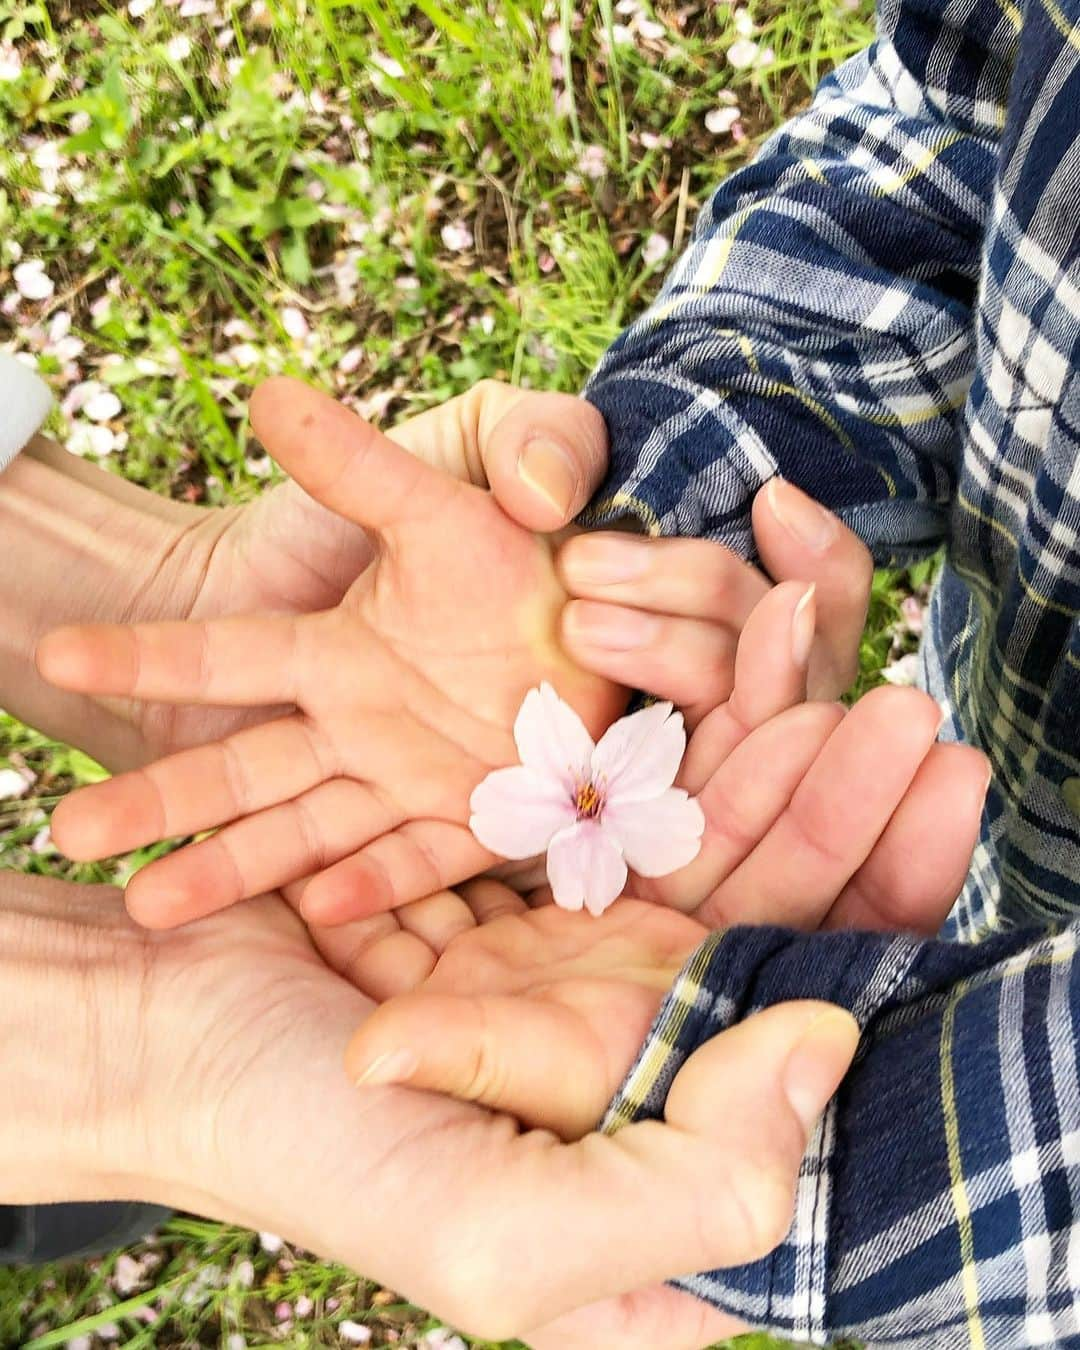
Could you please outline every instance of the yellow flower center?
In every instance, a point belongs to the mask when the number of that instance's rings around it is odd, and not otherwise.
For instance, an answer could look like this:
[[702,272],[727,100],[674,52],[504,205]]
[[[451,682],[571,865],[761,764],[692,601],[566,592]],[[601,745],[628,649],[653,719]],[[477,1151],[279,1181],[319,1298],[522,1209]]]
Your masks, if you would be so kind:
[[603,799],[597,788],[591,782],[580,785],[575,796],[575,804],[579,819],[591,819],[596,817],[599,813],[603,803]]

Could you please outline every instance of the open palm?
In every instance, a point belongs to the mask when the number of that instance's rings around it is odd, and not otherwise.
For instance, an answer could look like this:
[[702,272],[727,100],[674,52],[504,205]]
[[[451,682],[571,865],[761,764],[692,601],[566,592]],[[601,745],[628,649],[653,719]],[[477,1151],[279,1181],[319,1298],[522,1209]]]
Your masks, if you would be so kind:
[[60,846],[77,858],[108,856],[162,839],[218,828],[218,833],[142,870],[129,888],[129,904],[140,919],[158,926],[183,922],[229,903],[308,876],[302,907],[312,921],[330,922],[399,905],[472,875],[493,861],[467,830],[469,794],[489,769],[515,759],[511,725],[527,688],[550,679],[596,731],[617,712],[622,695],[612,684],[573,668],[556,645],[556,619],[563,597],[546,543],[506,518],[491,496],[432,469],[320,394],[287,385],[270,387],[252,414],[263,440],[300,486],[325,506],[377,535],[378,555],[333,609],[310,614],[236,618],[200,623],[97,627],[62,631],[43,641],[38,658],[45,677],[67,688],[104,695],[241,707],[292,706],[296,711],[73,795],[56,812],[53,831]]

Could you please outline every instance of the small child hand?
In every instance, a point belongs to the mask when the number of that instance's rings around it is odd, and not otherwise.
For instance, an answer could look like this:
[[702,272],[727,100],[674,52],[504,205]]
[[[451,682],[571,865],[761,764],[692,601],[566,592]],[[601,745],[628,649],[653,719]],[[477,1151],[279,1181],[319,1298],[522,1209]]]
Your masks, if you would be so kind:
[[[456,934],[432,954],[433,969],[375,1012],[358,1032],[348,1054],[349,1072],[369,1083],[396,1081],[472,1100],[571,1138],[591,1129],[625,1074],[677,971],[711,928],[739,922],[775,922],[805,929],[840,926],[935,931],[970,862],[987,775],[983,757],[961,746],[930,747],[938,722],[926,699],[909,690],[889,689],[861,701],[846,715],[834,705],[802,705],[747,732],[729,730],[734,747],[715,770],[701,797],[707,813],[723,806],[707,830],[705,857],[668,879],[631,879],[631,895],[597,918],[544,904],[531,910],[495,881],[477,881],[461,891],[481,925]],[[698,907],[692,919],[670,906]],[[378,967],[378,943],[364,958]],[[891,754],[901,761],[895,770],[882,761]]]
[[984,756],[972,747],[936,743],[942,713],[932,698],[914,689],[884,687],[863,696],[846,715],[840,704],[804,702],[818,605],[816,588],[789,581],[767,589],[744,620],[732,666],[730,696],[709,710],[713,695],[694,702],[691,671],[682,694],[701,714],[675,784],[697,798],[707,821],[698,857],[680,871],[658,878],[631,877],[629,892],[695,914],[709,925],[769,922],[813,929],[823,925],[937,930],[962,886],[977,838],[990,769]]
[[864,543],[844,524],[792,484],[775,477],[756,493],[752,506],[753,542],[761,563],[753,566],[719,543],[691,538],[644,538],[623,532],[600,531],[576,535],[561,547],[557,559],[559,575],[571,599],[564,612],[561,632],[567,653],[583,668],[628,686],[646,690],[681,707],[691,729],[710,708],[730,696],[738,639],[753,610],[775,582],[798,580],[815,586],[817,623],[807,660],[808,695],[816,700],[836,699],[850,686],[858,671],[858,656],[873,576],[872,558]]
[[[640,1046],[664,996],[687,957],[709,933],[704,925],[674,910],[626,898],[598,919],[550,906],[503,915],[454,939],[416,990],[385,1002],[365,1021],[348,1050],[347,1065],[351,1078],[370,1084],[398,1081],[513,1113],[526,1124],[540,1125],[570,1139],[592,1130]],[[470,890],[495,891],[499,883],[478,881],[462,889],[468,901]]]
[[[37,657],[43,676],[62,687],[101,696],[232,706],[259,712],[270,719],[205,747],[189,750],[70,796],[54,813],[53,830],[58,846],[79,859],[103,858],[169,837],[218,832],[146,866],[130,882],[127,901],[134,916],[150,926],[172,926],[267,890],[288,885],[311,923],[331,924],[386,911],[463,880],[495,861],[467,831],[469,792],[490,768],[514,760],[511,728],[525,690],[548,678],[597,731],[621,709],[626,692],[568,662],[555,636],[564,593],[555,575],[549,544],[506,518],[491,495],[431,469],[327,398],[295,382],[271,381],[253,401],[253,424],[300,486],[329,508],[378,534],[379,553],[335,608],[314,614],[233,617],[213,622],[63,629],[42,640]],[[702,646],[696,626],[677,622],[670,641],[688,664]]]

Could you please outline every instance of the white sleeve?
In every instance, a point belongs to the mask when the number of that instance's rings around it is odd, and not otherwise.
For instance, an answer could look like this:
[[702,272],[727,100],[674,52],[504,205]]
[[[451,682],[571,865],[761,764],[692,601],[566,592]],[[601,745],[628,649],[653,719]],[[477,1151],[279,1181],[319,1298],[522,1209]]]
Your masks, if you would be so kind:
[[13,357],[0,352],[0,472],[4,469],[34,435],[44,420],[51,406],[51,395],[46,385],[29,367]]

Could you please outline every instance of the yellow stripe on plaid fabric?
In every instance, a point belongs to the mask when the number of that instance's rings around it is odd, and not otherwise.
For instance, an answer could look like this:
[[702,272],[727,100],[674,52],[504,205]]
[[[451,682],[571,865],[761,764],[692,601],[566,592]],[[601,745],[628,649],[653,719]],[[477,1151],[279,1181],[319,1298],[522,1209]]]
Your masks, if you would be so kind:
[[1017,33],[1022,32],[1023,20],[1023,16],[1020,7],[1013,3],[1012,0],[997,0],[998,5],[1002,12],[1012,25]]
[[705,974],[724,935],[723,931],[716,931],[703,942],[678,977],[669,995],[669,1005],[663,1020],[652,1032],[645,1052],[609,1110],[602,1127],[603,1134],[612,1134],[633,1121],[648,1097],[677,1044],[688,1015],[699,999]]
[[596,500],[582,514],[582,522],[587,525],[597,523],[606,513],[626,510],[637,516],[646,529],[650,537],[658,537],[661,533],[660,521],[654,510],[644,501],[630,493],[619,492],[610,496]]
[[876,185],[875,196],[890,196],[922,175],[940,156],[943,152],[964,139],[963,133],[955,132],[943,135],[937,144],[927,148],[921,156],[902,174],[894,174],[893,179],[886,185]]
[[985,1350],[985,1338],[979,1308],[979,1294],[974,1255],[974,1242],[969,1199],[963,1173],[952,1061],[952,1051],[956,1006],[968,988],[968,981],[961,981],[953,990],[943,1014],[940,1047],[941,1092],[947,1153],[951,1184],[951,1196],[958,1226],[962,1267],[962,1283],[970,1344],[974,1350]]
[[1072,24],[1054,0],[1041,0],[1042,5],[1054,25],[1058,30],[1073,47],[1080,51],[1080,35],[1077,24]]

